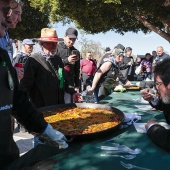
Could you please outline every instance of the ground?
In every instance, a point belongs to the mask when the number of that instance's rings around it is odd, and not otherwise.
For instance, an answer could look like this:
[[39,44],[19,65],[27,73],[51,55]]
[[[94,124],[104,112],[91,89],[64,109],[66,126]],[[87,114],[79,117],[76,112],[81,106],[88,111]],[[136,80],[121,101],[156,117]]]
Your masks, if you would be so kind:
[[20,151],[20,155],[22,155],[29,151],[32,147],[33,149],[33,142],[32,144],[33,135],[32,135],[27,132],[20,132],[18,129],[18,125],[16,122],[15,125],[14,136],[13,136],[15,141],[16,141],[17,146],[18,146]]

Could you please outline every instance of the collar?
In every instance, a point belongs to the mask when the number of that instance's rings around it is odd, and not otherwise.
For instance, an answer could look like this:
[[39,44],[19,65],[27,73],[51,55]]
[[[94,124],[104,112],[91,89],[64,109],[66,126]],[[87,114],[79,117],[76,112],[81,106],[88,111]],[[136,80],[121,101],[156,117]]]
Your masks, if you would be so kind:
[[41,51],[37,52],[40,54],[47,60],[51,58],[54,58],[54,56],[48,56],[47,53],[46,55],[42,49]]
[[104,62],[109,61],[113,63],[114,65],[118,65],[117,64],[116,60],[112,57],[108,57],[110,58],[104,58],[103,60]]

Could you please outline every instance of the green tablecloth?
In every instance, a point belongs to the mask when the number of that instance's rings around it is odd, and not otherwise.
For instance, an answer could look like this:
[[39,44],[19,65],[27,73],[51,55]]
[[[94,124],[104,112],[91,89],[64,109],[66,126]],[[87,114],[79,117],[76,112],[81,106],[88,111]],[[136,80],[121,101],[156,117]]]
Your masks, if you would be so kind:
[[[121,160],[126,163],[131,163],[139,166],[146,167],[150,169],[158,170],[162,170],[162,169],[166,170],[170,169],[169,160],[170,162],[170,154],[155,146],[145,133],[137,133],[133,125],[132,125],[127,128],[123,130],[117,130],[120,132],[114,132],[110,135],[106,137],[102,137],[98,139],[88,142],[75,143],[71,143],[69,149],[62,154],[56,155],[55,158],[58,161],[53,169],[68,170],[121,170],[126,169],[119,164]],[[139,91],[129,91],[124,93],[115,93],[115,92],[100,102],[100,103],[112,106],[117,108],[124,112],[133,113],[135,112],[143,114],[141,122],[146,122],[151,119],[155,119],[159,121],[165,121],[162,113],[157,111],[149,111],[145,112],[138,109],[135,105],[142,104],[132,99],[140,99]],[[102,142],[112,138],[114,139],[114,143],[118,143],[127,146],[131,148],[141,148],[143,153],[138,154],[136,158],[132,160],[126,160],[122,158],[118,157],[102,157],[99,155],[107,151],[103,151],[96,147],[98,147],[102,145],[106,145],[111,146],[111,143],[105,144]]]

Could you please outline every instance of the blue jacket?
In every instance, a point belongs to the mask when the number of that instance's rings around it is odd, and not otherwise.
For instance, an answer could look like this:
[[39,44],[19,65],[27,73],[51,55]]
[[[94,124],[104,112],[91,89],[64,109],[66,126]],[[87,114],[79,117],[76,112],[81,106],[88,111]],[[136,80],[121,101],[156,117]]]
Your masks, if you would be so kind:
[[7,51],[11,61],[12,63],[13,55],[13,48],[12,41],[11,41],[8,33],[6,30],[5,35],[3,38],[0,38],[0,47],[6,50]]

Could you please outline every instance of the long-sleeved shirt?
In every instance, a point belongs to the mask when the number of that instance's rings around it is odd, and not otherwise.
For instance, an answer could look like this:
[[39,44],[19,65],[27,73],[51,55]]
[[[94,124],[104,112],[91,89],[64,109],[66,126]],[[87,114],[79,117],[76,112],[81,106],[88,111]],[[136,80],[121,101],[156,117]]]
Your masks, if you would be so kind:
[[13,55],[13,48],[12,43],[9,36],[8,32],[6,30],[5,35],[3,38],[0,38],[0,47],[6,50],[7,51],[11,61],[12,63]]

